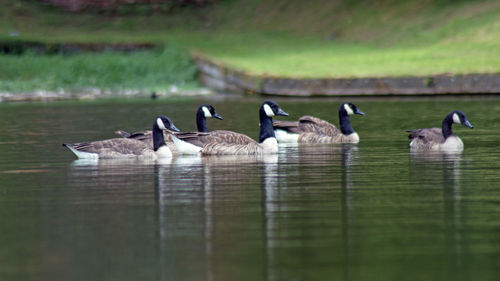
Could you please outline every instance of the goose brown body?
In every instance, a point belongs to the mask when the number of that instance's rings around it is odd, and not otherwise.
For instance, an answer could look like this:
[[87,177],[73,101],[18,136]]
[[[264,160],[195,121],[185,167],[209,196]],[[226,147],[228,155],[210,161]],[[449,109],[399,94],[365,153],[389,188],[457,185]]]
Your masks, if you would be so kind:
[[263,154],[265,151],[265,147],[246,135],[230,131],[218,130],[220,131],[216,131],[205,133],[196,132],[188,133],[183,133],[175,134],[175,136],[181,140],[192,144],[201,148],[199,152],[203,155],[254,155]]
[[251,143],[256,143],[256,141],[246,135],[239,133],[231,131],[225,130],[218,130],[210,132],[197,132],[175,133],[174,135],[181,140],[186,141],[194,145],[199,146],[204,146],[205,144],[212,143],[238,144],[243,145]]
[[107,158],[130,157],[137,157],[154,158],[154,151],[151,149],[152,145],[150,146],[146,143],[138,141],[133,139],[121,138],[114,138],[106,140],[90,142],[84,142],[71,144],[72,148],[82,152],[92,153],[101,155],[99,158]]
[[297,121],[277,121],[273,122],[274,128],[285,130],[294,134],[298,134],[298,143],[308,144],[317,143],[355,143],[359,142],[359,137],[356,132],[345,136],[336,126],[324,120],[311,116],[303,116]]
[[470,128],[474,128],[472,126],[463,112],[456,110],[448,114],[442,121],[442,128],[426,128],[413,130],[409,130],[410,147],[412,151],[444,151],[448,150],[453,151],[459,151],[463,149],[464,145],[461,139],[452,132],[452,123],[460,124]]
[[179,131],[167,116],[157,116],[153,125],[153,145],[151,146],[144,142],[135,139],[125,138],[116,138],[105,140],[89,142],[83,142],[71,144],[62,144],[69,149],[79,158],[90,159],[125,158],[136,157],[153,159],[171,157],[172,153],[165,144],[162,130],[167,130]]
[[342,103],[339,108],[338,112],[339,116],[340,128],[326,121],[319,118],[307,115],[302,117],[297,121],[275,121],[273,124],[278,141],[283,142],[296,142],[300,144],[329,143],[355,143],[359,142],[359,136],[352,128],[350,121],[349,115],[356,114],[365,115],[357,107],[357,106],[351,103]]
[[445,139],[442,133],[442,129],[438,128],[426,128],[415,130],[410,132],[409,139],[412,140],[410,144],[412,151],[428,151],[451,150],[462,150],[464,146],[462,141],[457,135],[452,135]]

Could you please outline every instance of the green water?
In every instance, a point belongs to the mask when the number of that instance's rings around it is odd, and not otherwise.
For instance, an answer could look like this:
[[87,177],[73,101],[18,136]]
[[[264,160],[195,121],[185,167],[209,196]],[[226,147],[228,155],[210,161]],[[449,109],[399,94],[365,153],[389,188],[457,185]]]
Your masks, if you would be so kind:
[[[148,163],[103,161],[96,165],[78,161],[60,143],[112,138],[114,130],[123,129],[134,131],[150,127],[155,116],[162,113],[172,118],[178,128],[187,131],[195,129],[194,113],[200,102],[212,103],[224,120],[208,120],[210,129],[229,129],[245,133],[254,138],[258,136],[258,108],[263,99],[226,99],[218,97],[204,100],[146,101],[128,100],[26,104],[0,104],[0,280],[497,280],[500,275],[500,164],[499,135],[500,99],[495,97],[482,98],[412,99],[351,99],[367,116],[352,116],[352,122],[362,141],[357,145],[282,146],[278,155],[258,158],[248,157],[175,158],[165,163]],[[461,137],[465,145],[463,153],[456,155],[410,155],[405,129],[439,126],[443,117],[454,108],[464,111],[475,128],[471,130],[461,126],[454,126],[455,133]],[[337,123],[337,107],[342,100],[329,99],[295,100],[275,100],[295,119],[307,113]]]

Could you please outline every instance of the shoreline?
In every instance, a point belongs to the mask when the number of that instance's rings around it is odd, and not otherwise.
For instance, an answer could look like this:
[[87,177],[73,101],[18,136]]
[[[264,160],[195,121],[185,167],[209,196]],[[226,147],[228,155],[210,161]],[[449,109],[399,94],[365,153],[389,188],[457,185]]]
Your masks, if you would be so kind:
[[275,96],[306,97],[325,96],[423,96],[448,95],[495,94],[500,93],[500,74],[459,74],[455,75],[445,74],[422,76],[383,77],[347,78],[298,78],[278,77],[266,75],[253,75],[224,65],[199,53],[193,53],[192,57],[200,73],[200,85],[221,91],[230,91],[242,93]]
[[254,75],[225,65],[198,52],[192,52],[191,57],[198,70],[198,76],[200,88],[190,89],[184,89],[173,86],[168,89],[152,91],[124,89],[120,90],[114,90],[94,88],[83,88],[79,90],[37,90],[16,93],[0,92],[0,102],[37,102],[65,100],[91,100],[101,98],[158,98],[203,96],[212,95],[217,92],[295,98],[314,97],[343,97],[350,96],[354,97],[423,96],[431,97],[436,96],[465,96],[494,95],[500,93],[500,73],[482,74],[445,74],[421,76],[387,77],[339,78],[295,78],[266,75]]
[[116,91],[96,89],[86,89],[78,92],[74,91],[66,91],[62,90],[56,91],[39,90],[31,92],[19,93],[14,93],[0,92],[0,102],[45,102],[67,100],[92,100],[100,98],[149,98],[153,99],[157,98],[176,97],[210,96],[214,94],[214,92],[206,88],[201,88],[197,89],[191,89],[187,90],[183,89],[173,89],[161,91],[150,92],[146,92],[138,90],[126,90]]

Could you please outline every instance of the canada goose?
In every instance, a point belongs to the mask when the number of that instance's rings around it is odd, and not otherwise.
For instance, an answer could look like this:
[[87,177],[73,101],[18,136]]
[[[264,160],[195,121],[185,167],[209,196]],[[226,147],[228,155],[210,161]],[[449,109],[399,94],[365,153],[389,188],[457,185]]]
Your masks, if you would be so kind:
[[78,158],[83,159],[116,158],[135,157],[147,158],[151,159],[166,158],[172,157],[172,154],[170,150],[165,144],[163,130],[179,131],[168,117],[164,116],[157,116],[153,125],[153,148],[141,141],[127,138],[116,138],[100,141],[76,143],[74,144],[62,144],[72,151]]
[[[199,132],[209,132],[206,124],[206,118],[216,118],[222,120],[224,119],[217,113],[212,105],[206,104],[201,104],[196,113],[196,118],[197,128]],[[125,138],[135,139],[147,143],[151,148],[153,145],[153,140],[152,131],[149,130],[141,132],[130,133],[120,130],[115,132]],[[173,145],[169,132],[164,132],[165,141],[171,150],[175,150],[175,146]]]
[[353,103],[342,103],[339,108],[339,114],[340,130],[330,123],[315,117],[309,116],[304,116],[299,119],[299,121],[275,121],[273,124],[275,131],[276,137],[279,142],[298,143],[359,143],[359,136],[352,128],[349,115],[355,114],[366,115],[356,107]]
[[438,151],[442,150],[455,151],[463,149],[463,143],[461,139],[452,132],[452,124],[454,123],[463,125],[469,128],[473,128],[472,124],[467,119],[466,115],[462,112],[458,110],[454,110],[445,117],[442,122],[442,128],[428,128],[412,130],[408,130],[410,133],[408,137],[411,141],[409,145],[412,151]]
[[205,133],[194,132],[192,133],[177,133],[171,134],[178,151],[185,154],[218,155],[226,154],[239,155],[268,154],[273,153],[277,153],[278,149],[277,143],[273,129],[272,122],[272,117],[276,115],[289,116],[274,101],[265,101],[261,106],[259,110],[260,127],[259,142],[257,142],[245,135],[230,131],[217,131]]

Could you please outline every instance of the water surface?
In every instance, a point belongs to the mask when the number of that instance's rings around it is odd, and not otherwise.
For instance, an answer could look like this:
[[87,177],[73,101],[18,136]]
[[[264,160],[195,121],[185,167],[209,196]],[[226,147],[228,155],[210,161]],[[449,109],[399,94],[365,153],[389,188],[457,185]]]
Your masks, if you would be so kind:
[[[262,99],[224,99],[156,101],[126,100],[21,104],[0,104],[0,223],[0,280],[455,280],[497,280],[500,273],[500,238],[499,135],[500,98],[372,99],[351,99],[367,116],[352,116],[353,127],[360,134],[361,142],[356,145],[282,146],[278,155],[259,157],[181,157],[161,162],[101,161],[97,164],[77,160],[60,143],[112,138],[117,129],[135,131],[149,128],[157,114],[167,114],[181,130],[195,130],[194,112],[201,102],[212,103],[225,121],[208,120],[208,128],[234,130],[258,138],[258,108]],[[463,153],[447,155],[439,154],[411,155],[405,129],[440,126],[442,118],[454,108],[464,111],[475,128],[471,130],[460,126],[453,128],[466,144]],[[309,113],[337,124],[339,99],[276,100],[294,119]]]

